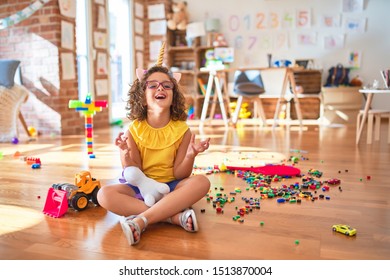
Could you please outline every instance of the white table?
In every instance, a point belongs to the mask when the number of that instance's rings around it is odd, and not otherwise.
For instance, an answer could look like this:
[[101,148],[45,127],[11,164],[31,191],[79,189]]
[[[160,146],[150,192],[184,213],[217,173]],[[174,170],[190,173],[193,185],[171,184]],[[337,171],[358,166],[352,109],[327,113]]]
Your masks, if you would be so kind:
[[359,130],[356,137],[356,144],[358,144],[360,140],[361,135],[364,127],[365,122],[367,121],[368,115],[372,102],[374,94],[390,94],[390,89],[362,89],[358,91],[361,93],[366,94],[367,94],[366,102],[365,103],[364,112]]

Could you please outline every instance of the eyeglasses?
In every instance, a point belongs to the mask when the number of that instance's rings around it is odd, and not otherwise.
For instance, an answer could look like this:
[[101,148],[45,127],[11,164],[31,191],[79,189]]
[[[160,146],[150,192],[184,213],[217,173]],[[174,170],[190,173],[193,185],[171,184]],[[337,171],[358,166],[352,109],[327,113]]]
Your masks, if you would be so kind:
[[146,87],[149,89],[155,90],[159,88],[160,84],[166,90],[172,90],[174,87],[174,83],[170,81],[164,81],[160,83],[161,82],[155,81],[147,81],[146,83]]

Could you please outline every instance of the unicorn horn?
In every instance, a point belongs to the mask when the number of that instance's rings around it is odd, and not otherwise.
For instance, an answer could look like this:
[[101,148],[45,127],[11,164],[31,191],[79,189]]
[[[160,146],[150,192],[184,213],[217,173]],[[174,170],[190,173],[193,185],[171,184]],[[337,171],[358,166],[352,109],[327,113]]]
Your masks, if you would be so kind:
[[162,44],[162,47],[161,45],[160,49],[156,65],[158,66],[162,66],[163,62],[164,51],[165,49],[165,43],[166,45],[165,40]]

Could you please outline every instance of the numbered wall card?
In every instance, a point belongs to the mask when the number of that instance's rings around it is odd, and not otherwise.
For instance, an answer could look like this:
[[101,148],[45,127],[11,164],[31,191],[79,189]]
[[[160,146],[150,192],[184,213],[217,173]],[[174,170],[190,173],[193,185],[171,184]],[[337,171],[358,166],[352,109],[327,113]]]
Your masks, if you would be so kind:
[[310,28],[311,26],[311,9],[298,9],[296,13],[296,24],[298,28]]
[[103,49],[107,48],[107,45],[106,34],[101,32],[96,32],[95,30],[94,35],[94,44],[95,48],[103,48]]
[[366,18],[350,17],[346,17],[344,23],[344,28],[347,32],[354,33],[364,33],[366,28]]
[[273,49],[278,50],[287,50],[289,47],[289,40],[288,33],[286,32],[278,32],[273,35]]
[[325,14],[321,16],[321,26],[327,28],[336,28],[341,27],[341,18],[340,14]]
[[61,21],[61,47],[66,49],[73,50],[74,48],[74,25],[71,23],[65,21]]
[[108,95],[108,80],[106,79],[96,79],[95,82],[95,91],[97,96]]
[[107,65],[107,55],[106,53],[98,52],[97,55],[97,74],[100,75],[106,75],[108,74]]
[[281,22],[281,16],[279,12],[274,11],[270,11],[268,14],[268,25],[267,23],[268,29],[280,29],[282,25]]
[[281,15],[281,20],[282,28],[289,29],[291,29],[295,28],[296,24],[296,16],[293,12],[289,11],[284,11]]
[[299,33],[297,36],[297,44],[303,46],[312,46],[317,45],[317,33],[315,32],[310,32],[308,33]]
[[352,51],[349,53],[348,60],[348,65],[353,68],[360,68],[361,58],[361,51]]
[[364,0],[343,0],[343,12],[362,12],[364,8]]
[[63,80],[72,80],[76,78],[74,57],[73,53],[61,53],[62,77]]
[[58,0],[61,15],[72,18],[75,18],[76,16],[76,0]]
[[99,6],[98,13],[98,28],[101,29],[106,29],[107,25],[106,16],[106,10],[103,6]]
[[324,36],[324,48],[327,49],[340,49],[344,47],[345,35],[341,34],[342,35],[328,35]]

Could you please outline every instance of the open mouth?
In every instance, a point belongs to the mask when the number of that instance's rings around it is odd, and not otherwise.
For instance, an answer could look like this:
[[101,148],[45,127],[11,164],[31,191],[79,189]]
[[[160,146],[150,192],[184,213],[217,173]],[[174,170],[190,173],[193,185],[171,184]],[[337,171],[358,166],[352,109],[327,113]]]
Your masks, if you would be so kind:
[[155,99],[165,99],[166,98],[166,94],[162,93],[159,93],[155,95]]

